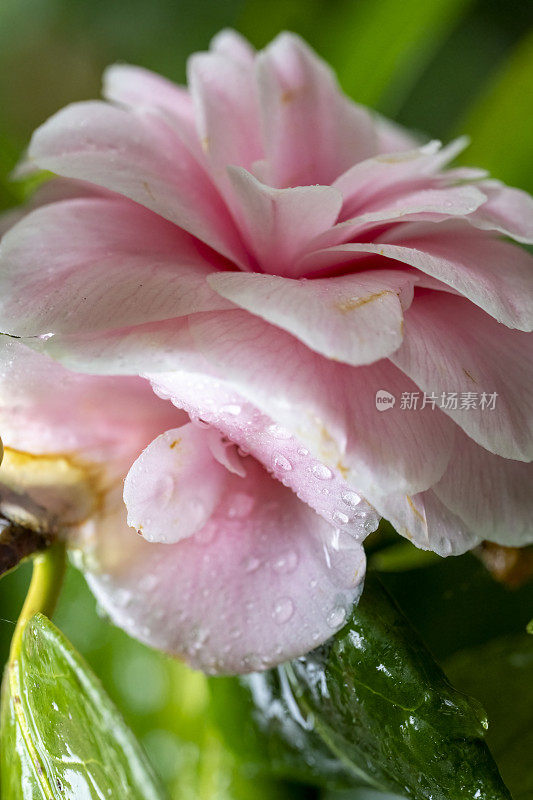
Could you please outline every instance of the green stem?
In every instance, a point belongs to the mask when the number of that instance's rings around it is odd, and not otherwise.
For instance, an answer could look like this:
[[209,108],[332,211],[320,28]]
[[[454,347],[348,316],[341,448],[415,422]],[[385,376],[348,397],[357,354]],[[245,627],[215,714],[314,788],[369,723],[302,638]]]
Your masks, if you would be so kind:
[[23,632],[28,622],[38,611],[51,618],[56,605],[62,585],[66,564],[66,552],[64,543],[56,542],[46,550],[35,555],[33,561],[33,571],[30,586],[12,638],[10,653],[10,662],[16,661],[20,652]]

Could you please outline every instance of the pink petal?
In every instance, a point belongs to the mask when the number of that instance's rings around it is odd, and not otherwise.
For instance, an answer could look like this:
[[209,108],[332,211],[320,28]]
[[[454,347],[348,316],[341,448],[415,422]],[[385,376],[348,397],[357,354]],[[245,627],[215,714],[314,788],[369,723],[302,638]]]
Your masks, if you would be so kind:
[[[473,186],[459,186],[455,187],[421,189],[420,191],[409,191],[396,197],[377,197],[373,202],[369,200],[365,205],[365,212],[338,224],[329,231],[313,240],[310,245],[310,249],[320,251],[316,254],[312,253],[308,258],[304,258],[299,266],[300,271],[311,268],[316,269],[315,263],[325,266],[320,248],[330,248],[326,255],[334,255],[334,246],[355,238],[368,238],[370,230],[384,224],[390,225],[401,222],[399,237],[404,223],[419,221],[441,222],[458,217],[464,217],[477,210],[485,200],[485,195]],[[394,237],[395,227],[390,235]]]
[[460,517],[480,541],[489,540],[503,545],[520,547],[533,542],[533,464],[503,458],[488,452],[461,433],[456,438],[455,448],[447,471],[434,488],[435,494],[451,511]]
[[99,102],[85,102],[71,105],[56,114],[34,133],[30,147],[30,155],[39,166],[67,177],[86,180],[127,196],[178,225],[229,257],[245,258],[236,231],[222,202],[212,186],[207,175],[180,138],[160,115],[146,111],[132,112]]
[[279,482],[269,478],[258,464],[249,459],[246,479],[231,474],[222,502],[203,530],[173,545],[147,544],[130,532],[131,545],[123,526],[114,525],[114,552],[130,552],[130,562],[106,569],[105,563],[88,580],[98,599],[116,624],[146,643],[186,659],[195,668],[214,673],[243,672],[264,669],[307,652],[329,638],[343,623],[360,592],[364,567],[364,551],[348,534],[339,534]]
[[401,152],[386,152],[350,166],[348,170],[337,178],[333,184],[344,196],[343,218],[347,219],[366,210],[369,204],[375,204],[377,200],[389,202],[416,189],[432,187],[431,179],[438,175],[441,169],[465,147],[465,139],[458,139],[443,148],[438,141],[432,141],[422,146],[416,147],[412,141]]
[[523,243],[533,244],[533,199],[531,195],[519,189],[508,187],[497,181],[484,181],[479,185],[483,192],[487,195],[488,199],[468,221],[475,226],[482,229],[496,231]]
[[232,29],[223,29],[217,34],[213,38],[210,43],[210,50],[233,59],[247,65],[252,66],[255,55],[255,51],[246,39]]
[[215,181],[231,203],[232,191],[227,172],[227,165],[237,165],[249,169],[262,155],[262,146],[260,130],[257,91],[250,66],[219,53],[197,53],[188,60],[188,81],[194,105],[197,130],[207,162]]
[[411,495],[401,494],[376,498],[374,502],[380,514],[391,522],[397,532],[414,543],[420,549],[433,551],[442,556],[459,555],[466,552],[479,544],[480,539],[465,523],[462,519],[447,508],[432,489]]
[[398,261],[411,266],[451,287],[507,326],[524,330],[531,330],[533,326],[533,306],[531,302],[532,284],[531,279],[533,258],[522,249],[478,233],[462,223],[442,223],[438,225],[407,225],[394,228],[377,242],[340,245],[322,253],[314,253],[302,260],[299,267],[301,271],[322,268],[328,263],[338,264],[355,258],[362,254],[373,254]]
[[186,369],[193,371],[202,369],[202,361],[190,337],[187,317],[181,317],[131,327],[77,334],[57,334],[50,337],[36,338],[24,338],[24,343],[36,351],[47,353],[70,369],[87,373],[125,375],[134,375],[153,370]]
[[[443,414],[427,408],[409,413],[399,410],[399,399],[403,391],[414,391],[417,387],[388,361],[382,360],[371,366],[355,368],[323,358],[285,332],[243,311],[236,310],[213,314],[193,315],[188,322],[195,346],[207,361],[216,386],[206,380],[203,390],[216,403],[224,404],[216,393],[225,384],[262,412],[289,430],[315,458],[347,476],[347,481],[362,492],[389,493],[395,491],[418,491],[431,485],[442,475],[447,464],[452,444],[454,426]],[[376,392],[383,389],[399,398],[395,407],[383,413],[376,408]],[[151,374],[154,381],[161,381],[162,375]],[[205,367],[198,367],[197,373],[204,374]]]
[[350,101],[342,94],[330,69],[296,36],[285,33],[279,35],[266,49],[259,54],[256,61],[265,144],[265,151],[270,170],[267,182],[277,187],[317,184],[329,184],[354,163],[375,154],[377,145],[374,124],[368,112]]
[[[533,368],[531,337],[521,332],[512,331],[501,325],[463,298],[440,292],[436,293],[429,292],[414,301],[405,318],[405,334],[403,346],[390,358],[423,390],[441,397],[441,393],[458,392],[458,410],[443,409],[473,439],[488,450],[504,457],[524,461],[533,460],[533,397],[531,391]],[[462,393],[475,392],[479,399],[481,393],[498,393],[494,410],[461,406]]]
[[104,74],[103,94],[106,99],[130,108],[146,107],[151,108],[160,108],[176,119],[181,120],[193,120],[193,111],[191,98],[186,88],[179,86],[159,75],[141,67],[124,64],[116,64],[107,68]]
[[206,432],[189,423],[177,429],[169,430],[157,437],[143,452],[130,469],[124,485],[124,501],[128,510],[128,525],[132,526],[150,542],[176,542],[193,535],[205,525],[219,504],[226,487],[228,471],[214,459]]
[[41,334],[86,332],[139,324],[227,306],[207,285],[206,276],[214,269],[199,253],[197,240],[140,206],[121,199],[94,199],[72,200],[48,205],[29,214],[5,236],[0,247],[2,313],[4,329],[21,336],[32,336]]
[[208,280],[210,285],[225,298],[291,333],[314,350],[329,358],[355,365],[370,363],[388,355],[400,346],[403,336],[403,312],[411,303],[415,278],[412,274],[385,270],[373,272],[361,272],[336,278],[302,281],[258,274],[230,273],[213,273]]
[[[252,456],[258,461],[276,478],[294,491],[301,500],[307,503],[329,523],[360,540],[377,527],[378,519],[362,498],[351,489],[339,469],[329,467],[314,457],[290,431],[277,424],[238,394],[226,382],[188,373],[173,373],[153,375],[151,379],[155,390],[161,397],[170,397],[175,405],[186,410],[193,421],[204,428],[207,423],[214,426],[208,433],[220,439],[220,431],[227,441],[239,445],[241,453]],[[210,438],[209,444],[215,458],[232,472],[244,476],[250,459],[232,458],[222,457]]]
[[36,353],[14,340],[3,335],[0,339],[0,431],[5,445],[29,453],[75,453],[76,457],[89,461],[120,462],[129,466],[137,455],[164,427],[175,427],[186,420],[186,415],[177,411],[172,405],[155,396],[146,380],[136,377],[94,376],[71,372],[47,356]]
[[292,263],[305,249],[311,239],[334,225],[342,204],[342,198],[334,188],[323,186],[312,186],[284,189],[272,189],[259,181],[243,169],[229,168],[229,177],[237,201],[234,211],[244,238],[264,271],[274,274],[289,274]]

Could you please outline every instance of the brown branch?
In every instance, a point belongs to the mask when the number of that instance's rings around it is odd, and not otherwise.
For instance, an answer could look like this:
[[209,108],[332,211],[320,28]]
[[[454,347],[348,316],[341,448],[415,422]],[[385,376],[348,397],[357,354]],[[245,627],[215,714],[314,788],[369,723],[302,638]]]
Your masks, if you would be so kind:
[[4,517],[0,517],[0,576],[13,569],[22,561],[36,552],[45,549],[50,543],[50,537],[41,532],[35,531],[12,522]]

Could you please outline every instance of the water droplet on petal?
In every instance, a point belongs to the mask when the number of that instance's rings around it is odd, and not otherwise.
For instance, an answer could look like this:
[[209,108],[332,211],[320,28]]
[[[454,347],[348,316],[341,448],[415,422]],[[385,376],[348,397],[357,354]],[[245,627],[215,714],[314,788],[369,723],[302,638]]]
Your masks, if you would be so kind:
[[355,508],[361,501],[361,499],[359,495],[353,491],[349,490],[342,493],[341,496],[342,501],[351,508]]
[[246,572],[249,573],[256,571],[259,567],[261,563],[258,558],[251,556],[246,562],[244,567]]
[[337,606],[330,612],[327,618],[327,624],[332,628],[337,628],[342,625],[346,618],[346,609],[340,606]]
[[281,454],[278,453],[273,455],[272,463],[273,469],[278,469],[286,471],[292,470],[292,465],[290,461],[285,457]]
[[204,546],[210,544],[214,539],[218,530],[216,523],[208,521],[201,529],[197,531],[194,537],[194,541],[198,544]]
[[222,413],[229,414],[233,416],[238,416],[241,412],[241,406],[234,404],[229,404],[221,406],[220,411]]
[[340,511],[335,510],[332,515],[332,521],[337,525],[346,525],[349,521],[349,517],[344,513]]
[[282,598],[278,599],[274,607],[272,615],[276,622],[280,624],[286,623],[292,616],[294,611],[294,604],[292,600],[286,596]]
[[286,574],[294,571],[298,564],[298,554],[294,551],[289,551],[289,552],[281,555],[272,562],[272,566],[273,570],[279,573]]
[[309,450],[305,448],[299,448],[297,452],[298,452],[298,454],[302,456],[306,456],[309,455]]
[[290,439],[292,435],[291,432],[282,426],[275,423],[270,425],[267,429],[268,433],[274,438],[282,440]]
[[239,518],[241,519],[247,517],[253,509],[255,503],[255,499],[252,495],[242,492],[237,492],[231,497],[228,513],[228,517],[233,518]]
[[321,480],[328,480],[333,477],[333,473],[331,469],[325,465],[320,462],[316,462],[312,465],[311,469],[314,476]]

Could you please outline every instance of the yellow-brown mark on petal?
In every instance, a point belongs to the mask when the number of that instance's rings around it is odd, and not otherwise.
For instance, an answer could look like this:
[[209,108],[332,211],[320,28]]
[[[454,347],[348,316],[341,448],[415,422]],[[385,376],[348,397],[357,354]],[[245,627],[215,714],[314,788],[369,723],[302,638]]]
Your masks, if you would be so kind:
[[156,202],[156,199],[154,195],[148,182],[143,180],[142,184],[144,189],[151,199],[152,201]]
[[344,479],[346,479],[349,473],[349,469],[339,460],[337,463],[336,467]]
[[181,438],[177,439],[176,439],[169,445],[170,449],[173,449],[179,445],[181,441]]
[[292,102],[295,98],[297,94],[295,90],[286,90],[281,93],[280,99],[282,104],[288,104]]
[[420,512],[416,507],[411,498],[409,495],[406,495],[406,498],[409,505],[417,517],[421,520],[424,525],[426,524],[426,520],[425,519]]
[[471,375],[471,373],[464,368],[463,367],[463,371],[466,376],[474,383],[476,384],[478,383],[476,379]]
[[361,298],[354,298],[336,303],[336,308],[342,313],[347,313],[361,307],[386,295],[397,294],[391,290],[384,290]]

